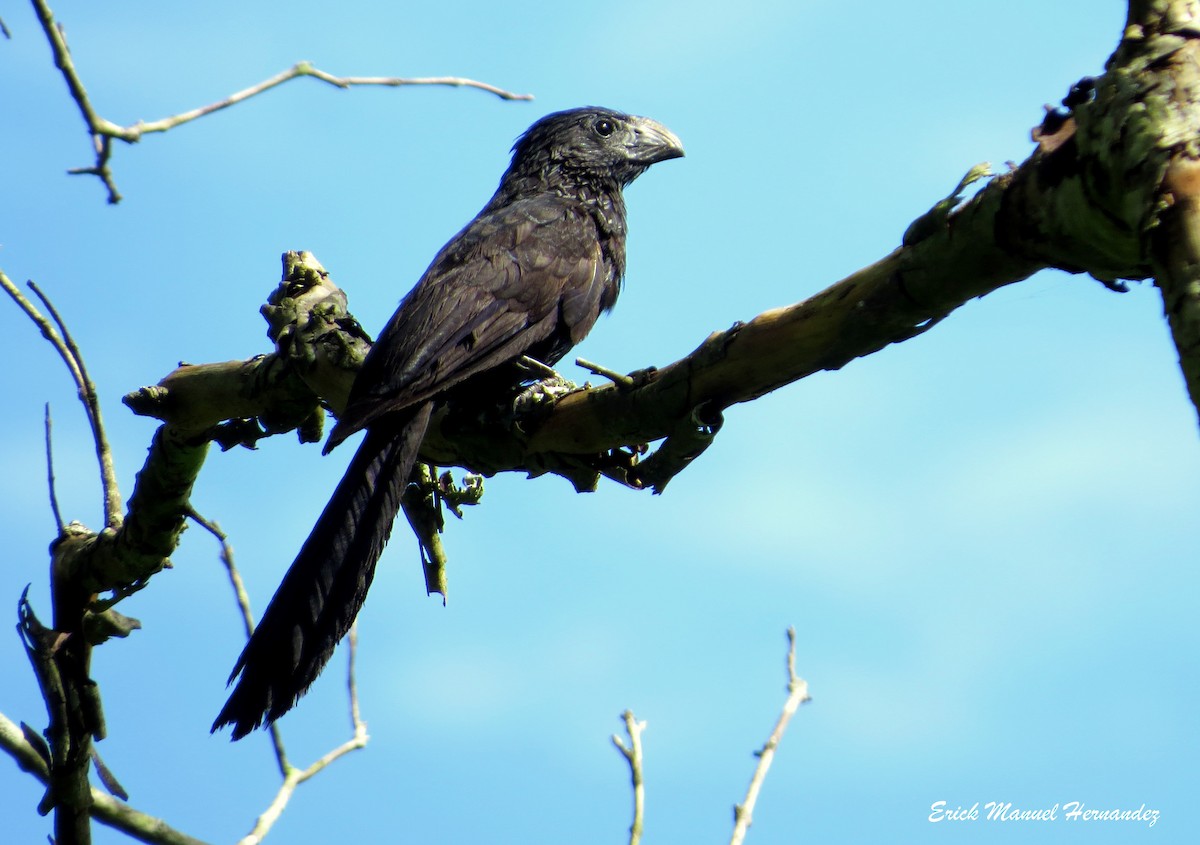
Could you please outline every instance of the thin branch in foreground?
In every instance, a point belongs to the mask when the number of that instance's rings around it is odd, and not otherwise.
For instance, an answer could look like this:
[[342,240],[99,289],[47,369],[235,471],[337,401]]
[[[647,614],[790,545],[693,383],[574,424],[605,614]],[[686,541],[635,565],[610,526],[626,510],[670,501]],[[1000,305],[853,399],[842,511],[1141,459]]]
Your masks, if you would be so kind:
[[357,626],[356,621],[351,626],[347,635],[348,658],[347,687],[351,727],[357,736],[360,729],[365,730],[365,724],[362,720],[357,691],[356,670],[356,657],[358,644],[357,635]]
[[430,85],[477,88],[506,100],[531,100],[533,95],[513,93],[489,84],[466,78],[450,77],[407,78],[401,77],[339,77],[313,67],[310,62],[302,61],[268,79],[232,94],[221,100],[186,112],[149,122],[142,121],[126,127],[121,127],[105,122],[96,130],[102,134],[134,144],[146,134],[161,133],[237,104],[297,78],[311,77],[341,89],[362,86],[398,87],[420,85]]
[[289,768],[274,800],[258,819],[252,831],[239,841],[238,845],[258,845],[282,813],[297,787],[316,775],[333,762],[351,752],[365,747],[369,739],[365,723],[360,719],[355,676],[355,662],[357,646],[356,630],[352,626],[348,640],[348,682],[353,733],[352,738],[328,752],[304,770]]
[[[205,845],[205,843],[172,828],[161,820],[139,811],[97,787],[91,787],[91,813],[93,818],[139,841],[159,845]],[[18,725],[0,712],[0,747],[11,756],[21,769],[30,773],[43,784],[49,784],[50,772],[43,754],[33,743],[39,736],[25,725]]]
[[[193,508],[189,506],[187,516],[215,537],[221,548],[220,559],[225,568],[231,584],[243,623],[247,640],[253,633],[255,624],[248,593],[242,578],[234,560],[233,550],[226,535],[216,522],[206,519]],[[279,728],[274,722],[267,727],[272,741],[277,764],[282,777],[287,778],[293,768],[287,758],[286,751]]]
[[95,387],[88,376],[79,350],[56,309],[45,294],[31,281],[29,285],[50,313],[53,322],[41,313],[37,308],[0,269],[0,286],[29,317],[55,349],[66,365],[74,381],[92,430],[102,481],[106,525],[114,529],[121,523],[121,499],[111,455],[106,437]]
[[767,773],[773,760],[774,754],[792,717],[800,705],[810,700],[807,682],[797,676],[795,670],[795,628],[790,626],[787,630],[788,648],[786,662],[788,696],[776,724],[764,746],[756,754],[758,761],[745,798],[741,804],[735,805],[734,812],[735,824],[729,845],[741,845],[752,822],[752,814]]
[[484,82],[462,77],[371,77],[359,76],[339,77],[313,67],[310,62],[302,61],[268,79],[232,94],[214,103],[154,121],[141,121],[124,127],[97,115],[75,66],[60,24],[56,22],[46,0],[31,0],[51,48],[56,66],[61,72],[87,126],[96,154],[94,165],[67,170],[71,175],[96,175],[108,190],[108,204],[118,204],[122,198],[116,187],[109,164],[112,139],[136,144],[145,134],[160,133],[229,107],[299,77],[311,77],[341,89],[362,86],[406,87],[411,86],[441,86],[474,88],[510,101],[529,101],[534,95],[515,93]]
[[61,535],[65,526],[57,497],[53,458],[52,441],[52,418],[48,401],[45,405],[44,422],[47,477],[50,504],[56,525],[56,535]]
[[96,114],[85,89],[77,73],[61,26],[56,21],[45,0],[32,0],[34,9],[51,48],[56,66],[62,73],[72,97],[77,104],[89,132],[96,154],[96,163],[91,167],[68,170],[72,174],[86,174],[98,176],[108,191],[108,204],[117,204],[121,199],[108,164],[111,153],[110,138],[100,130],[113,125]]
[[[271,723],[268,728],[283,781],[275,797],[265,811],[259,816],[250,832],[240,840],[238,845],[258,845],[280,817],[298,786],[313,777],[337,759],[355,750],[365,747],[369,739],[360,711],[356,680],[357,630],[353,624],[347,637],[348,655],[347,681],[352,732],[352,737],[320,758],[305,769],[298,769],[288,761],[280,729],[276,723]],[[227,537],[218,524],[205,518],[193,509],[189,509],[187,516],[214,536],[221,545],[220,557],[230,578],[248,637],[252,634],[255,626],[247,592],[234,560],[233,551]]]
[[631,388],[635,386],[635,382],[633,378],[625,374],[620,373],[603,366],[582,358],[576,358],[575,362],[577,366],[587,370],[594,374],[608,379],[620,387]]
[[82,354],[60,313],[45,293],[31,280],[26,283],[35,293],[54,321],[60,334],[66,361],[74,379],[91,428],[99,466],[104,497],[105,523],[108,528],[118,528],[121,523],[121,499],[111,452],[104,429],[99,399],[94,383],[89,374]]
[[644,794],[643,757],[641,737],[647,723],[637,721],[630,709],[621,714],[631,743],[627,746],[618,734],[613,734],[610,739],[625,758],[630,768],[634,799],[634,807],[629,839],[630,845],[638,845],[642,836],[644,816]]

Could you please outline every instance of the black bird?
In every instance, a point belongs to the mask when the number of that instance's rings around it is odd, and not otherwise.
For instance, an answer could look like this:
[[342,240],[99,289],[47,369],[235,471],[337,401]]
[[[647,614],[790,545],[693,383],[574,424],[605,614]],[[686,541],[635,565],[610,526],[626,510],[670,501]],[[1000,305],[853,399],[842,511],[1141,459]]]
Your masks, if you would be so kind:
[[519,382],[515,363],[525,355],[552,365],[589,332],[601,312],[613,308],[625,269],[626,216],[622,190],[654,163],[684,155],[679,139],[657,121],[592,106],[551,114],[535,123],[514,145],[512,161],[490,202],[440,252],[386,325],[355,379],[348,402],[324,449],[326,453],[358,430],[366,428],[365,438],[234,667],[229,682],[238,681],[212,728],[233,725],[233,740],[287,712],[317,677],[361,608],[433,411],[451,389],[489,388],[480,375]]

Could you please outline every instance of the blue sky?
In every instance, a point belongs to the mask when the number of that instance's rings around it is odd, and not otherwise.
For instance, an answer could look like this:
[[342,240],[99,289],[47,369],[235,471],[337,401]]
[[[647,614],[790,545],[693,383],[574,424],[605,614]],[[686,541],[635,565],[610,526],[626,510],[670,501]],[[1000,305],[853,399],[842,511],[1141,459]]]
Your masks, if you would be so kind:
[[[1200,502],[1200,446],[1155,287],[1116,296],[1088,278],[1049,272],[966,305],[929,334],[731,410],[715,445],[659,498],[611,487],[580,497],[559,479],[491,478],[483,505],[448,527],[450,603],[425,598],[413,543],[399,526],[361,618],[360,693],[372,743],[300,789],[271,841],[622,842],[629,820],[628,772],[608,741],[626,707],[646,722],[647,842],[722,841],[783,698],[784,628],[798,628],[798,667],[815,697],[795,718],[760,800],[749,842],[1177,842],[1195,839],[1197,648],[1193,519]],[[733,321],[804,298],[893,250],[906,227],[980,161],[1024,160],[1031,128],[1080,76],[1099,73],[1119,36],[1125,9],[1117,2],[747,3],[641,1],[598,4],[256,4],[56,6],[99,112],[118,123],[156,118],[212,101],[306,58],[336,75],[469,75],[537,98],[510,104],[467,89],[334,90],[307,80],[115,154],[124,203],[109,208],[98,183],[63,172],[88,162],[89,145],[28,8],[4,10],[14,39],[0,43],[3,178],[0,265],[14,280],[36,279],[66,314],[101,390],[120,477],[128,493],[154,426],[125,412],[118,398],[186,362],[242,358],[268,349],[257,309],[277,281],[281,251],[311,249],[350,293],[353,312],[374,332],[440,246],[490,197],[516,135],[544,112],[594,102],[657,118],[682,137],[689,156],[656,167],[630,189],[629,273],[622,301],[578,351],[617,370],[672,362]],[[191,529],[168,571],[121,608],[146,627],[94,656],[111,732],[99,749],[140,808],[214,843],[242,836],[274,794],[276,774],[265,737],[234,744],[208,735],[241,634],[213,541]],[[23,586],[48,618],[45,547],[52,538],[41,447],[42,403],[54,406],[59,495],[67,515],[97,527],[101,511],[90,444],[62,364],[14,307],[0,307],[10,364],[0,374],[8,436],[0,444],[6,549],[0,592],[13,606]],[[196,508],[226,528],[260,611],[349,459],[280,437],[251,452],[213,454],[193,496]],[[931,804],[999,801],[1033,809],[1079,800],[1092,808],[1160,809],[1159,824],[927,822]],[[283,726],[293,761],[304,764],[347,737],[341,654]],[[33,813],[41,788],[0,760],[0,813],[15,842],[41,841],[51,826]],[[0,712],[39,726],[45,716],[16,637],[0,643]],[[97,842],[124,841],[100,827]]]

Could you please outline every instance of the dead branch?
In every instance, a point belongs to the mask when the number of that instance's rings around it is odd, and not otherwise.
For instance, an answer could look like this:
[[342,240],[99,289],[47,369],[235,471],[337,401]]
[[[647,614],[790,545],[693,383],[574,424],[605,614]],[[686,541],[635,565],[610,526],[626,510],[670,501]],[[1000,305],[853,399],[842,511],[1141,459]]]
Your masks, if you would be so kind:
[[32,281],[28,283],[50,314],[48,319],[37,308],[4,273],[0,270],[0,286],[29,317],[62,358],[75,384],[91,428],[100,471],[106,527],[115,528],[120,525],[122,504],[111,453],[104,430],[100,405],[94,384],[88,374],[81,354],[59,313],[47,296]]
[[109,163],[112,153],[112,140],[118,140],[130,144],[137,143],[144,135],[164,132],[237,104],[297,78],[310,77],[341,89],[363,86],[401,87],[414,86],[442,86],[471,88],[487,92],[505,100],[531,100],[533,95],[514,93],[490,84],[467,78],[450,76],[409,78],[397,77],[335,76],[312,66],[309,62],[302,61],[268,79],[207,105],[154,121],[140,121],[127,126],[121,126],[100,116],[95,109],[73,61],[62,26],[55,19],[46,0],[32,0],[35,11],[52,50],[56,66],[61,72],[86,124],[95,152],[95,163],[91,166],[69,169],[71,175],[94,175],[106,186],[109,204],[118,204],[122,197],[117,189]]
[[348,672],[347,681],[352,729],[352,737],[327,753],[304,769],[286,766],[283,781],[270,805],[259,817],[251,831],[239,841],[238,845],[258,845],[266,835],[285,809],[297,787],[318,774],[335,761],[348,754],[365,747],[369,739],[365,724],[361,719],[359,708],[355,672],[355,661],[357,649],[356,627],[352,626],[347,637],[348,653]]
[[[1169,149],[1146,142],[1145,100],[1160,95],[1154,81],[1171,67],[1145,58],[1190,48],[1189,28],[1154,46],[1126,37],[1104,77],[1077,86],[1062,114],[1051,112],[1037,131],[1038,148],[1020,167],[991,178],[974,197],[961,196],[978,169],[916,221],[893,253],[800,303],[771,311],[712,335],[691,354],[669,366],[639,372],[634,383],[547,394],[547,400],[517,412],[506,397],[487,408],[443,408],[423,446],[422,458],[439,466],[460,466],[485,475],[511,470],[564,475],[580,490],[592,489],[601,474],[659,491],[707,445],[730,404],[749,401],[820,370],[831,370],[929,330],[962,304],[1049,266],[1087,273],[1117,289],[1120,279],[1148,278],[1156,263],[1152,234],[1173,220],[1163,213],[1161,175],[1186,173],[1182,160],[1169,172]],[[237,436],[259,436],[298,427],[304,440],[318,437],[322,405],[338,410],[370,341],[346,308],[345,296],[311,254],[288,253],[284,281],[265,309],[277,347],[273,355],[237,363],[180,368],[154,387],[129,395],[127,405],[167,422],[167,429],[198,438],[217,436],[209,429],[253,417],[255,425],[235,425]],[[1187,339],[1191,322],[1180,318],[1178,343],[1186,353],[1200,344]],[[664,439],[658,453],[642,458],[642,444]],[[1185,269],[1196,264],[1169,258],[1158,263]],[[1148,77],[1133,85],[1130,76]]]
[[787,630],[788,647],[786,661],[787,685],[788,694],[779,717],[766,743],[755,754],[758,761],[744,800],[734,808],[735,825],[729,845],[741,845],[752,822],[753,811],[775,753],[790,721],[800,706],[810,700],[807,682],[797,676],[795,669],[795,629],[791,626]]
[[[279,725],[272,722],[268,727],[281,776],[283,780],[272,802],[256,821],[250,833],[240,841],[239,845],[258,845],[280,817],[298,786],[313,777],[334,761],[351,752],[365,747],[369,739],[360,711],[355,670],[357,650],[357,628],[352,626],[348,636],[348,654],[347,687],[352,735],[350,739],[330,751],[305,769],[298,769],[289,762]],[[220,559],[228,574],[242,618],[247,638],[251,635],[255,626],[247,592],[234,559],[233,549],[221,528],[189,507],[188,516],[215,537],[220,545]]]
[[623,756],[629,766],[633,793],[633,818],[630,826],[629,845],[639,845],[644,828],[645,794],[643,768],[643,749],[641,737],[646,727],[646,722],[637,720],[630,709],[622,713],[622,718],[629,740],[628,746],[617,733],[610,737],[613,744]]
[[[137,840],[155,845],[206,845],[203,841],[193,838],[174,829],[161,820],[135,810],[127,804],[93,786],[91,790],[91,814],[96,820]],[[0,745],[18,764],[22,770],[29,772],[41,782],[48,785],[50,778],[49,765],[40,746],[40,736],[26,725],[18,725],[0,713]]]

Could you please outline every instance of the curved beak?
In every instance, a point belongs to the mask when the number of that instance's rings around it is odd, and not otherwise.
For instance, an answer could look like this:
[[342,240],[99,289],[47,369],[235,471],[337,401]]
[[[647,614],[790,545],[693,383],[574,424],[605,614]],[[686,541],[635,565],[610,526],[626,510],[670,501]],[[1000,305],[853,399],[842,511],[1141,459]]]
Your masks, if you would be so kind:
[[645,117],[633,116],[630,121],[631,136],[627,143],[627,151],[631,160],[647,165],[684,156],[684,151],[681,140],[666,127],[654,120]]

